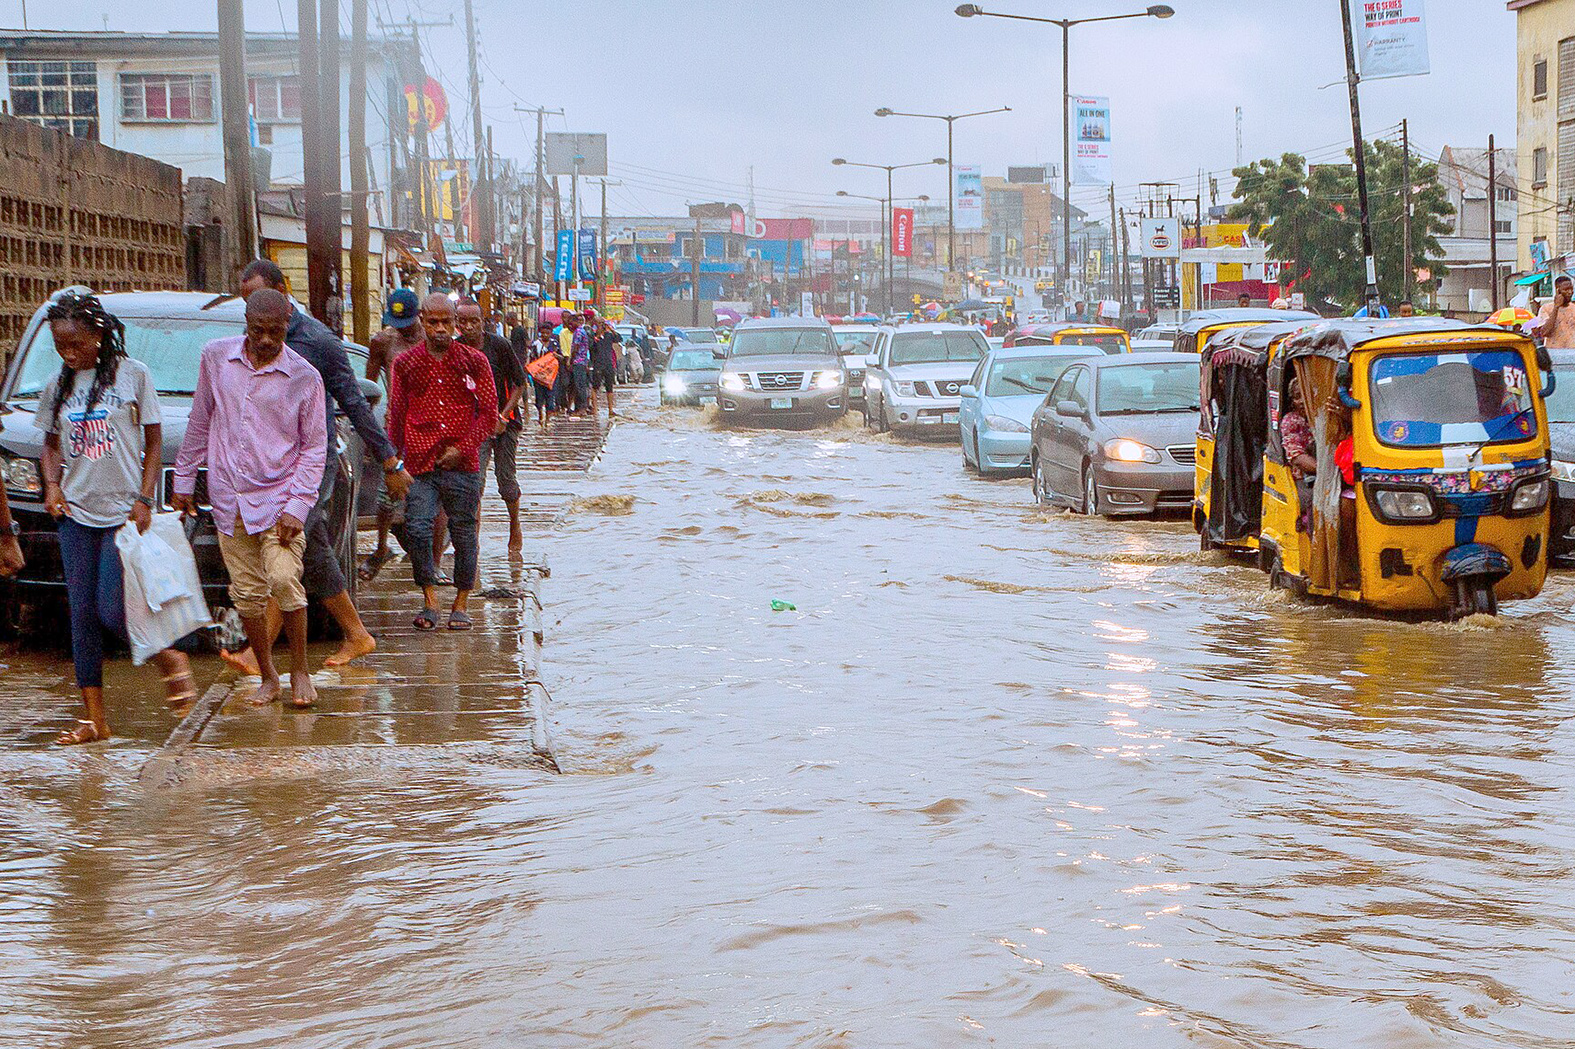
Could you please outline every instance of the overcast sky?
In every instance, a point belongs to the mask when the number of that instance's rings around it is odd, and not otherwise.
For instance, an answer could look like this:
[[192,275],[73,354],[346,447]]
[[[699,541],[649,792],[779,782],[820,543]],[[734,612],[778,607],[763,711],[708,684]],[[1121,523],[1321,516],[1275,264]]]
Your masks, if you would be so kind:
[[[753,165],[759,213],[782,215],[836,202],[835,192],[883,193],[883,173],[830,166],[831,157],[897,164],[945,155],[944,123],[872,116],[878,106],[918,112],[963,112],[1010,105],[1014,112],[957,123],[956,160],[1001,175],[1006,165],[1060,160],[1060,31],[1055,27],[988,18],[960,19],[946,0],[475,0],[484,56],[482,104],[499,152],[527,160],[533,148],[534,120],[512,112],[515,103],[564,108],[549,129],[607,132],[614,179],[611,212],[681,214],[685,202],[744,199],[748,169]],[[1293,151],[1332,160],[1351,142],[1343,84],[1343,55],[1338,0],[1173,0],[1176,17],[1096,24],[1072,30],[1072,91],[1111,97],[1118,202],[1134,202],[1141,181],[1176,181],[1195,193],[1199,169],[1226,176],[1235,160],[1235,108],[1241,105],[1246,159]],[[1364,129],[1370,138],[1391,132],[1406,117],[1418,150],[1434,156],[1445,144],[1484,146],[1490,132],[1507,146],[1515,135],[1515,21],[1501,0],[1427,0],[1432,75],[1363,85]],[[32,28],[93,29],[138,30],[214,28],[215,4],[188,0],[121,0],[47,6],[35,0],[29,10]],[[466,80],[462,0],[369,0],[375,16],[443,21],[452,12],[456,26],[423,31],[453,97],[462,102]],[[986,10],[1053,17],[1116,14],[1146,8],[1146,0],[987,0]],[[254,30],[295,29],[293,0],[248,0],[248,26]],[[897,195],[925,193],[944,201],[944,172],[897,172]],[[19,0],[0,0],[9,25],[20,25]],[[1102,187],[1073,193],[1078,203],[1104,201]]]

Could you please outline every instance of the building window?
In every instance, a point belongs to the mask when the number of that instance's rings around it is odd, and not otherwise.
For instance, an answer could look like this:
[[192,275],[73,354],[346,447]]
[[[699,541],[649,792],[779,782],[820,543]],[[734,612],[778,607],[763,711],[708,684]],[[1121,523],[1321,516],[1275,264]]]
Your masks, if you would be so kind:
[[65,131],[78,138],[96,140],[99,136],[99,122],[96,65],[94,61],[44,61],[11,59],[8,63],[8,77],[12,114],[49,128]]
[[1515,200],[1515,195],[1512,187],[1498,187],[1498,199],[1502,202],[1511,202]]
[[279,122],[298,123],[301,119],[299,84],[298,76],[262,76],[250,78],[248,86],[253,116],[259,122]]
[[1543,188],[1547,186],[1548,172],[1548,156],[1546,147],[1536,147],[1532,155],[1532,182],[1533,188]]
[[1533,100],[1540,100],[1546,97],[1548,90],[1548,63],[1546,58],[1536,56],[1533,60],[1532,71],[1532,94]]
[[208,74],[127,74],[120,75],[121,101],[121,119],[127,121],[211,123],[215,120],[212,76]]
[[1494,225],[1494,230],[1496,235],[1510,235],[1514,233],[1512,220],[1502,219],[1496,221]]
[[270,124],[257,124],[257,139],[258,145],[265,146],[272,145],[274,141],[274,127]]

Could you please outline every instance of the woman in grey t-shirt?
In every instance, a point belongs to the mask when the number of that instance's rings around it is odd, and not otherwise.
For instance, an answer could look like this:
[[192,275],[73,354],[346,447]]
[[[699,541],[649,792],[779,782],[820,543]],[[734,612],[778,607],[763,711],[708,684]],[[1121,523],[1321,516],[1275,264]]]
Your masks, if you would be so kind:
[[[61,371],[43,390],[35,422],[45,435],[43,462],[46,510],[56,518],[59,547],[67,586],[75,673],[89,717],[56,739],[62,745],[106,740],[112,735],[105,716],[102,685],[104,627],[126,637],[123,574],[114,534],[130,519],[144,533],[149,526],[161,464],[161,413],[156,389],[145,365],[126,356],[122,322],[106,312],[97,296],[68,293],[53,301],[46,314],[54,344],[63,361]],[[188,659],[176,650],[165,650],[152,658],[164,677],[168,703],[178,708],[195,696]]]

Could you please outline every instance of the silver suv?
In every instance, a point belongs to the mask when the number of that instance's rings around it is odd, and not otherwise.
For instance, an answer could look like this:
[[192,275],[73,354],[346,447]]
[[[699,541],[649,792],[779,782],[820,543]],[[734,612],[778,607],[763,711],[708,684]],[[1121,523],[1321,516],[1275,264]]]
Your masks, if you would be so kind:
[[745,320],[738,325],[729,344],[713,350],[723,362],[718,381],[718,401],[725,421],[758,422],[825,422],[846,414],[845,370],[837,351],[830,324],[818,318],[786,317]]
[[989,347],[979,328],[956,324],[916,324],[881,328],[868,361],[865,383],[865,419],[876,431],[903,430],[957,430],[961,387],[967,384],[979,361],[987,354]]

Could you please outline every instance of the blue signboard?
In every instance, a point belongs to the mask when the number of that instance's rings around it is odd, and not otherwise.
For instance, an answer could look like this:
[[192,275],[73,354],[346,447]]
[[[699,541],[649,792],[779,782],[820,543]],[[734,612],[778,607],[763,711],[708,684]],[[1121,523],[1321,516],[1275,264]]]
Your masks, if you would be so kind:
[[560,229],[557,234],[557,246],[554,277],[555,281],[570,281],[573,276],[573,261],[575,249],[575,235],[573,230],[565,229]]
[[598,247],[597,232],[592,229],[580,229],[579,235],[578,269],[580,278],[584,280],[593,280],[597,279],[598,261]]

